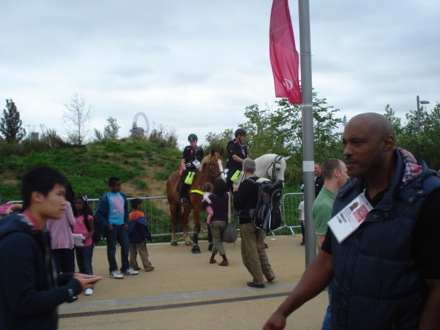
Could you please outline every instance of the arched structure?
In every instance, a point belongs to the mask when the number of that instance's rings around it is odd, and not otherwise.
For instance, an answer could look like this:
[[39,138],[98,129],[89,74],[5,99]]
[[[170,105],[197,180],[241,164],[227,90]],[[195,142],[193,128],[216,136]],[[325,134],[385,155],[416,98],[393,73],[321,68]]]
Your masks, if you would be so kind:
[[[150,131],[149,122],[147,116],[142,112],[138,112],[135,116],[133,121],[132,128],[130,131],[132,136],[140,137],[144,138],[148,138]],[[138,125],[138,121],[139,117],[142,117],[145,123],[145,126],[140,126]]]

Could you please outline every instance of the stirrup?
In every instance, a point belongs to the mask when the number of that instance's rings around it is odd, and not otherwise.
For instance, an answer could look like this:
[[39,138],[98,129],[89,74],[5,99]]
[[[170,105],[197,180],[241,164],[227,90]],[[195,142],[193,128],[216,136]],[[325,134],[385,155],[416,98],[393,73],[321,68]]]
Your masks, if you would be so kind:
[[188,204],[188,200],[186,198],[182,197],[180,200],[180,204],[183,205],[187,205]]

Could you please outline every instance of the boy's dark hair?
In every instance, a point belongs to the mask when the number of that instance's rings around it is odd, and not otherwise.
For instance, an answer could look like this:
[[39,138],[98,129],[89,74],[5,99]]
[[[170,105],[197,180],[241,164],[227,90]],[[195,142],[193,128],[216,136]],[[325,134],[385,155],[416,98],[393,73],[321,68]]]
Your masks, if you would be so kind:
[[111,177],[108,181],[108,186],[112,187],[113,186],[117,183],[121,181],[122,180],[118,177]]
[[68,181],[64,175],[58,171],[50,167],[46,166],[40,166],[33,169],[24,174],[22,178],[21,189],[21,196],[23,203],[23,210],[25,210],[30,206],[31,202],[31,194],[35,191],[47,196],[49,192],[53,189],[56,184],[59,184],[65,187],[69,186],[68,185]]
[[134,209],[136,209],[138,205],[140,205],[142,202],[142,200],[138,198],[134,198],[136,199],[132,199],[131,202],[131,207]]
[[217,179],[214,183],[214,193],[220,196],[223,196],[227,191],[226,183],[225,181],[221,179]]

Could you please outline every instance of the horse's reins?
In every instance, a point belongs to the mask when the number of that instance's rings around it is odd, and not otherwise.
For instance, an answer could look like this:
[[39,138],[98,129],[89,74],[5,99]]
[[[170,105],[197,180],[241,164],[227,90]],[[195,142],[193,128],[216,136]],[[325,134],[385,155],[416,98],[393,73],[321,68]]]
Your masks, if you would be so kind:
[[[212,159],[212,155],[211,157],[210,155],[208,165],[209,163],[209,171],[212,177],[212,180],[215,181],[215,179],[224,173],[224,170],[221,171],[217,174],[214,173],[214,167]],[[198,186],[200,187],[202,182],[206,182],[203,179],[207,176],[205,172],[203,170],[200,177]],[[199,189],[191,189],[190,193],[191,192],[193,192],[203,195],[203,192]],[[219,168],[220,170],[220,165]]]
[[281,166],[281,159],[284,157],[277,155],[268,167],[266,171],[269,175],[269,170],[271,166],[272,168],[272,180],[276,181],[276,168],[275,164],[280,164]]

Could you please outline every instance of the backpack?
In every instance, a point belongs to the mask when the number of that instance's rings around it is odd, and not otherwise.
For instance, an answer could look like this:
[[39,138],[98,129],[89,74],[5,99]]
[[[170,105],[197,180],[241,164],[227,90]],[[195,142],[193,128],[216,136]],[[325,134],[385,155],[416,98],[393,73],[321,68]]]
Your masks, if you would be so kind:
[[[101,222],[97,217],[93,216],[93,220],[94,232],[92,236],[93,245],[101,241],[102,237],[102,229]],[[91,228],[88,220],[84,220],[84,224],[86,228],[90,233],[91,229]]]
[[93,241],[94,245],[95,244],[99,243],[102,239],[102,224],[98,217],[94,216],[93,218],[94,222],[94,232],[92,237]]
[[267,232],[275,230],[281,227],[282,221],[281,202],[283,183],[279,180],[272,182],[266,179],[258,179],[256,183],[258,184],[258,199],[254,214],[252,219],[255,226],[266,231]]

